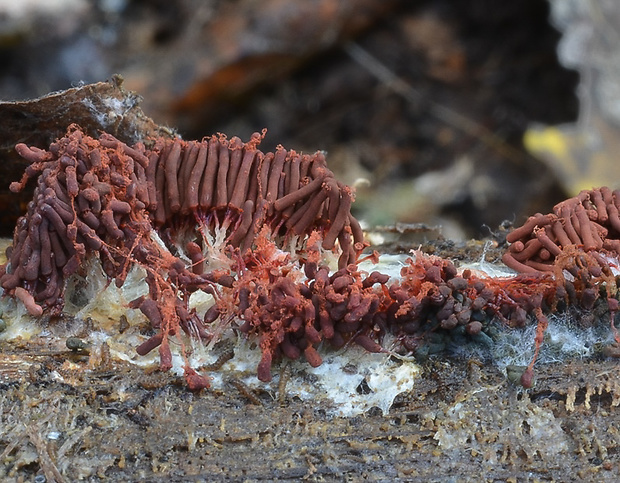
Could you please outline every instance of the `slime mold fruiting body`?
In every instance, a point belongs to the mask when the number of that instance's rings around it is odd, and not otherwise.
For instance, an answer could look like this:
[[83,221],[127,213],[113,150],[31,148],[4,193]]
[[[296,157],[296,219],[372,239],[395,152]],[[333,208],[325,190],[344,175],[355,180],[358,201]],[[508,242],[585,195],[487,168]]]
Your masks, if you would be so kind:
[[[529,316],[537,319],[536,354],[541,345],[547,322],[545,314],[563,304],[577,304],[592,308],[604,284],[612,319],[617,307],[615,280],[601,250],[615,250],[620,226],[615,193],[601,188],[557,206],[555,215],[537,215],[506,237],[512,244],[504,258],[507,265],[529,273],[501,279],[476,276],[467,270],[459,274],[453,262],[417,252],[403,267],[397,281],[377,271],[369,273],[359,270],[360,254],[366,246],[361,229],[351,212],[352,190],[336,180],[327,166],[323,154],[304,155],[278,147],[275,153],[264,153],[257,149],[263,135],[257,133],[246,143],[220,135],[193,142],[176,139],[151,139],[130,147],[105,132],[97,140],[86,135],[76,126],[71,126],[65,136],[44,150],[19,144],[16,151],[30,163],[21,180],[10,185],[14,192],[24,189],[29,180],[37,178],[34,196],[25,215],[19,219],[0,280],[4,293],[19,298],[33,316],[62,311],[67,277],[84,269],[86,258],[97,257],[110,280],[122,287],[132,265],[143,267],[149,293],[130,302],[130,308],[139,309],[149,321],[153,334],[136,348],[142,356],[158,347],[162,371],[172,368],[171,336],[179,339],[185,363],[185,379],[192,390],[208,386],[208,379],[191,368],[180,332],[213,344],[230,327],[257,339],[262,355],[257,370],[259,380],[270,381],[272,361],[282,357],[303,358],[314,367],[322,363],[319,346],[323,342],[337,348],[353,342],[372,352],[388,351],[383,342],[387,332],[396,335],[396,350],[410,352],[420,348],[432,332],[458,331],[473,338],[485,330],[490,319],[499,319],[511,327],[526,325]],[[190,294],[200,290],[213,295],[215,303],[201,317],[189,304]],[[327,252],[338,252],[338,269],[332,272],[324,261]],[[524,386],[531,386],[536,355],[521,379]]]
[[545,215],[538,213],[530,217],[522,226],[517,228],[507,235],[506,239],[511,244],[508,251],[503,257],[504,263],[519,272],[553,272],[556,262],[561,255],[563,248],[573,246],[585,252],[589,252],[596,263],[592,267],[593,275],[597,276],[601,269],[609,266],[609,262],[600,255],[606,251],[615,255],[620,252],[620,190],[613,191],[609,188],[603,187],[598,189],[586,190],[573,197],[559,203],[553,208],[553,213]]
[[[158,333],[137,349],[143,354],[159,345],[162,369],[172,366],[168,338],[180,330],[208,340],[206,325],[212,322],[213,310],[202,321],[188,306],[189,294],[200,289],[217,296],[218,287],[232,287],[234,279],[227,267],[216,269],[204,254],[213,252],[215,243],[244,252],[251,248],[260,226],[268,227],[272,240],[302,249],[306,237],[315,229],[321,233],[323,250],[333,250],[338,243],[341,265],[346,266],[364,246],[361,228],[350,212],[352,191],[338,182],[326,166],[323,154],[301,155],[278,146],[276,153],[263,153],[256,148],[263,137],[256,133],[248,143],[220,135],[197,141],[156,139],[149,150],[142,143],[130,147],[108,134],[102,134],[98,140],[85,135],[77,126],[70,126],[66,136],[51,145],[48,151],[20,144],[15,147],[19,154],[30,163],[20,181],[10,184],[13,192],[24,189],[29,179],[36,178],[37,185],[25,216],[19,219],[0,281],[5,292],[20,299],[32,315],[39,316],[46,309],[58,312],[62,309],[65,279],[82,268],[87,256],[98,256],[106,274],[121,287],[133,263],[146,269],[150,295],[132,302],[132,307],[141,309]],[[155,234],[166,243],[166,248],[155,241]]]
[[204,264],[200,254],[206,243],[200,233],[219,231],[227,244],[244,250],[251,247],[259,227],[269,225],[275,240],[296,237],[302,241],[314,229],[323,230],[323,248],[333,249],[337,239],[342,249],[341,266],[354,258],[354,243],[362,243],[361,229],[350,213],[351,190],[337,182],[327,168],[323,154],[300,155],[279,146],[275,154],[264,154],[256,148],[262,137],[256,133],[245,145],[239,138],[211,137],[200,142],[156,139],[152,149],[146,150],[141,143],[131,148],[106,133],[98,140],[92,139],[73,126],[66,135],[46,151],[17,144],[17,152],[31,163],[20,182],[10,184],[13,191],[23,190],[29,178],[37,177],[37,186],[27,214],[17,223],[9,268],[0,279],[3,288],[23,300],[34,316],[40,314],[43,307],[62,305],[63,280],[78,269],[87,252],[99,252],[107,274],[121,284],[132,256],[146,257],[145,248],[154,249],[148,237],[156,229],[167,241],[178,240],[183,229],[189,232],[182,248],[193,261],[192,274],[201,275]]

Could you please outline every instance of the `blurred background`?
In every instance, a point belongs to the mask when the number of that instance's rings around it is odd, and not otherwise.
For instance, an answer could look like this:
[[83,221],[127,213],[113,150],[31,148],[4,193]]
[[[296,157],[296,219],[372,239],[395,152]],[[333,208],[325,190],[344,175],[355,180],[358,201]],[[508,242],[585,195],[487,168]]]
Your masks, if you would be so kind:
[[[123,87],[141,95],[143,111],[157,123],[176,129],[186,140],[220,132],[247,140],[253,131],[269,129],[261,149],[270,151],[278,144],[306,152],[327,151],[329,165],[340,179],[357,187],[355,214],[369,226],[417,223],[441,226],[445,238],[459,240],[490,235],[505,219],[519,225],[529,213],[548,211],[563,198],[591,185],[612,184],[616,164],[611,157],[620,110],[613,76],[602,73],[618,67],[613,47],[619,43],[614,0],[522,0],[514,3],[491,0],[31,0],[0,0],[0,101],[22,100],[89,83],[103,81],[118,73],[124,78]],[[58,123],[67,122],[59,113]]]

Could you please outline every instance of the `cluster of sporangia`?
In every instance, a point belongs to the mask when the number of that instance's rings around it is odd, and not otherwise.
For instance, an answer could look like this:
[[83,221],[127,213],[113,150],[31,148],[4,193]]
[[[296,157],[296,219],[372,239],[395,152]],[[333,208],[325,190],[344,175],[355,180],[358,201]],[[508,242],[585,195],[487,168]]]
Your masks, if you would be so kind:
[[[146,270],[150,296],[133,301],[131,306],[140,309],[158,332],[137,349],[141,355],[159,346],[162,369],[171,368],[172,357],[168,341],[179,329],[206,339],[210,337],[207,327],[220,313],[212,310],[203,321],[188,307],[189,296],[193,291],[202,290],[217,295],[218,287],[232,287],[234,280],[227,267],[213,267],[203,254],[215,251],[214,243],[247,251],[253,244],[260,227],[268,227],[272,239],[280,245],[301,245],[314,229],[321,233],[323,250],[333,250],[337,241],[341,252],[339,263],[344,267],[363,249],[363,236],[359,225],[350,212],[352,190],[336,181],[322,154],[301,155],[278,146],[276,153],[264,154],[256,148],[263,136],[255,134],[247,144],[235,137],[229,140],[222,135],[195,141],[156,139],[148,150],[142,143],[130,147],[106,133],[97,140],[86,135],[76,126],[71,126],[66,135],[45,150],[18,144],[15,150],[30,163],[21,181],[10,184],[11,191],[23,190],[30,178],[36,178],[37,185],[25,216],[19,218],[0,282],[5,292],[20,299],[32,315],[41,315],[45,308],[61,311],[66,278],[80,270],[88,254],[98,254],[105,273],[121,287],[130,268],[137,263]],[[188,381],[196,386],[202,383],[188,366]],[[156,241],[155,232],[167,247]]]
[[[563,236],[588,250],[615,247],[609,234],[619,221],[614,195],[602,189],[558,206],[559,214],[536,218],[509,235],[512,244],[505,260],[513,269],[534,268],[532,262],[550,266],[553,258],[577,278],[569,289],[552,276],[521,275],[507,279],[476,278],[467,270],[459,276],[452,262],[419,254],[402,268],[401,279],[394,281],[376,271],[369,274],[358,270],[359,255],[365,247],[360,226],[351,214],[352,190],[336,181],[322,154],[301,155],[278,146],[275,153],[264,154],[256,148],[263,137],[256,133],[248,143],[221,135],[194,141],[157,139],[130,147],[106,133],[97,140],[86,135],[76,126],[70,126],[67,135],[44,150],[17,144],[17,152],[30,163],[21,181],[10,186],[17,193],[33,177],[38,182],[26,215],[19,219],[0,281],[5,292],[20,299],[32,315],[62,310],[66,278],[83,269],[87,256],[99,257],[105,273],[121,287],[130,269],[137,264],[145,270],[149,294],[129,303],[144,312],[155,333],[136,349],[143,355],[158,347],[163,371],[173,366],[169,338],[180,332],[211,342],[227,325],[258,338],[262,353],[257,376],[264,381],[270,380],[272,360],[285,356],[295,360],[302,355],[314,367],[322,362],[316,347],[324,341],[338,348],[351,341],[371,351],[383,351],[381,343],[386,332],[396,334],[404,350],[416,350],[431,331],[458,329],[475,337],[493,316],[513,326],[525,325],[529,313],[538,318],[537,352],[546,326],[543,308],[551,308],[559,298],[595,302],[595,281],[609,272],[609,266],[592,263],[589,257],[565,247]],[[215,296],[215,304],[201,317],[189,305],[190,294],[200,289]],[[208,386],[208,379],[190,367],[184,349],[186,381],[192,390]],[[332,273],[324,261],[325,251],[339,251],[339,269]],[[521,380],[525,386],[531,385],[534,359]],[[573,239],[565,218],[570,211],[570,224],[579,238]],[[588,239],[586,228],[599,231]],[[598,197],[607,204],[599,210]]]
[[613,191],[606,187],[596,189],[584,190],[575,197],[566,200],[554,206],[553,213],[544,215],[539,213],[529,218],[524,225],[512,231],[506,238],[511,244],[508,251],[503,257],[504,264],[520,272],[553,272],[557,257],[561,257],[563,248],[573,246],[591,254],[601,268],[609,267],[609,262],[600,255],[605,250],[614,253],[620,253],[620,190]]

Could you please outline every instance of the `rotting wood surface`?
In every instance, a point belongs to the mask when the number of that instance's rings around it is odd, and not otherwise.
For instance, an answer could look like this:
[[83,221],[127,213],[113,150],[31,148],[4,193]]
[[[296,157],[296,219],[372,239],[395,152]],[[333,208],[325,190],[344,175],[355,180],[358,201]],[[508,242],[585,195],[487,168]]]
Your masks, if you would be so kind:
[[566,480],[567,474],[579,479],[616,480],[620,471],[618,421],[615,413],[620,400],[620,382],[615,361],[576,361],[539,367],[537,386],[528,392],[511,385],[498,371],[475,360],[450,360],[443,357],[431,360],[411,393],[400,395],[386,417],[374,410],[353,418],[329,417],[326,407],[315,407],[291,397],[254,391],[255,401],[230,383],[222,390],[191,393],[175,378],[158,372],[147,374],[142,369],[115,362],[98,367],[73,353],[50,350],[46,343],[4,344],[0,347],[0,474],[5,482],[43,475],[50,481],[74,481],[85,478],[104,478],[110,481],[145,479],[159,481],[202,476],[211,480],[296,480],[303,477],[328,481],[359,480],[428,481],[452,475],[467,480],[478,480],[481,474],[492,480],[514,477]]

